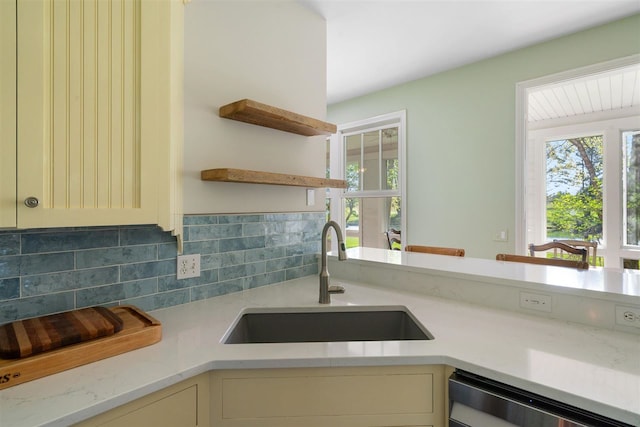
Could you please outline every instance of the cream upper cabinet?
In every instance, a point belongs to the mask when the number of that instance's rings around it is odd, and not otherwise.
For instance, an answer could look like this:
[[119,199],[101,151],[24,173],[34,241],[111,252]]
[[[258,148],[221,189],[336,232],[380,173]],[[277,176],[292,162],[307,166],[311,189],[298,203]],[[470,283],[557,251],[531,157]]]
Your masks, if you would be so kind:
[[[180,231],[182,224],[181,210],[182,114],[182,74],[183,2],[178,0],[31,0],[17,2],[17,100],[17,154],[16,226],[20,228],[131,224],[158,224],[166,230]],[[10,71],[2,60],[2,109],[10,108],[4,97],[5,83],[10,84]],[[5,208],[5,195],[9,190],[2,187],[2,212]],[[12,132],[2,123],[3,136]],[[3,45],[6,19],[3,12]]]
[[16,1],[0,1],[0,58],[3,58],[0,62],[0,227],[16,227],[16,202],[15,198],[16,190],[16,23],[15,19],[16,11]]

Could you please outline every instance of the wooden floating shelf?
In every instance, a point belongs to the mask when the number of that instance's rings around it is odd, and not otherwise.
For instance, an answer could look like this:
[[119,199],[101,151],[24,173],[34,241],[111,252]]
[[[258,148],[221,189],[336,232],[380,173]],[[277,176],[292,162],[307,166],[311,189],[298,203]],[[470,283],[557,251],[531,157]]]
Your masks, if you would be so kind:
[[337,129],[336,125],[271,106],[247,99],[243,99],[227,105],[220,107],[219,112],[220,117],[226,118],[297,134],[306,136],[327,135],[336,133]]
[[245,183],[280,185],[319,188],[347,188],[347,183],[343,180],[331,179],[285,174],[238,169],[223,168],[217,169],[202,170],[201,174],[201,179],[205,181],[213,181]]

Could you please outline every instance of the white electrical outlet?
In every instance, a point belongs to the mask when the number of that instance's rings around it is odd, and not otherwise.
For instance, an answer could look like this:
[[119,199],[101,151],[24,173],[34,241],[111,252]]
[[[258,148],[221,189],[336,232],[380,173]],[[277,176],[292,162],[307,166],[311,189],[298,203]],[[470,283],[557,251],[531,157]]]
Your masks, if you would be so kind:
[[508,230],[504,229],[506,230],[500,230],[495,232],[493,236],[493,240],[497,242],[507,242],[508,240]]
[[640,328],[640,307],[619,306],[617,304],[615,308],[616,314],[616,324],[621,325],[630,326]]
[[189,255],[182,255],[177,257],[177,279],[183,279],[196,277],[200,277],[200,254],[193,254]]
[[551,312],[552,310],[551,296],[544,294],[537,294],[524,292],[520,292],[520,307],[536,310],[538,311]]

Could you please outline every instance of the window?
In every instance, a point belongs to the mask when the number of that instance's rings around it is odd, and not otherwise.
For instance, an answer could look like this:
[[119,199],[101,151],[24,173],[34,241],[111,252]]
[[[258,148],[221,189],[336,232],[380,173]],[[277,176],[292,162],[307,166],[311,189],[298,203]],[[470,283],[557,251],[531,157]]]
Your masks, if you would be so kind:
[[517,253],[525,254],[529,243],[541,243],[557,238],[598,240],[598,265],[615,268],[639,268],[640,252],[640,85],[640,56],[634,55],[516,84],[516,117],[523,118],[516,121],[516,225],[515,240]]
[[526,202],[527,242],[540,243],[557,239],[594,240],[598,242],[598,266],[637,268],[640,250],[640,130],[626,130],[638,124],[638,118],[631,117],[534,130],[530,131],[527,149],[527,181]]
[[404,154],[405,112],[403,111],[339,126],[337,135],[333,135],[328,157],[332,159],[331,164],[331,172],[339,168],[339,178],[347,180],[347,189],[343,191],[330,190],[328,198],[331,212],[330,216],[341,224],[345,233],[347,248],[361,246],[389,249],[385,233],[391,228],[402,232],[406,228],[404,214],[406,201],[404,195]]

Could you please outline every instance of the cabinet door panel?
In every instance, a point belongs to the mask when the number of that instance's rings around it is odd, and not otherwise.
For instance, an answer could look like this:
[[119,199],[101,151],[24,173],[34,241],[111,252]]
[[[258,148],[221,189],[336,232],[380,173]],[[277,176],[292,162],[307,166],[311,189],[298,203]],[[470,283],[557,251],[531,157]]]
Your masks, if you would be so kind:
[[321,427],[422,426],[429,425],[440,426],[444,425],[443,367],[439,365],[419,366],[343,368],[318,368],[272,369],[216,371],[212,375],[212,417],[214,425],[224,427],[275,427],[296,426]]
[[[92,0],[19,1],[18,9],[18,227],[147,223],[157,223],[156,190],[153,185],[154,157],[151,138],[143,138],[143,124],[141,120],[141,105],[145,104],[141,89],[144,80],[141,47],[141,34],[153,34],[155,24],[146,24],[142,17],[150,3],[139,0],[113,0],[108,2]],[[36,208],[28,208],[20,202],[30,196],[37,197],[41,204]]]
[[96,416],[73,426],[77,427],[210,427],[209,404],[209,374],[205,373],[133,401]]
[[16,186],[16,81],[16,1],[0,1],[0,58],[2,58],[0,62],[0,227],[16,227],[16,206],[15,202]]
[[113,420],[100,424],[100,427],[125,427],[129,426],[144,427],[174,427],[178,426],[191,427],[198,427],[197,412],[197,387],[193,386],[165,398],[152,403]]
[[433,412],[432,396],[433,384],[432,374],[351,375],[338,375],[318,377],[311,380],[307,377],[241,378],[228,378],[223,381],[223,414],[228,419],[315,416],[356,415],[362,414],[377,415],[393,414],[428,413]]

